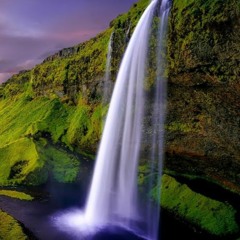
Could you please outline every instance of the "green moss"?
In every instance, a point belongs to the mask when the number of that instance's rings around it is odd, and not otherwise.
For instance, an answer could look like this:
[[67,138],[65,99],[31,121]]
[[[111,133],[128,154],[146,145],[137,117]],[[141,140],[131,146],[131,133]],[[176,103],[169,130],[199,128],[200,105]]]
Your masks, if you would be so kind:
[[9,190],[0,190],[0,195],[7,196],[13,198],[17,198],[17,199],[30,201],[34,199],[34,198],[27,194],[22,192]]
[[138,168],[138,185],[142,186],[142,185],[146,184],[150,175],[151,170],[148,164],[143,164],[145,165],[140,165]]
[[[113,40],[113,46],[114,50],[112,55],[111,70],[113,79],[115,79],[120,62],[127,44],[127,40],[132,33],[140,17],[149,3],[149,0],[141,0],[134,4],[128,13],[120,15],[110,23],[110,27],[106,30],[90,40],[70,48],[64,49],[54,55],[49,57],[42,63],[36,66],[31,70],[22,72],[13,76],[8,82],[3,84],[0,95],[6,98],[18,95],[24,92],[28,97],[45,96],[53,96],[54,94],[70,102],[75,102],[77,94],[80,92],[89,100],[94,101],[101,96],[95,92],[95,86],[97,81],[102,79],[105,73],[106,62],[106,58],[110,36],[114,31]],[[86,92],[83,86],[84,84],[87,88]],[[96,82],[92,82],[94,79]]]
[[86,135],[87,136],[84,136],[82,140],[82,144],[87,145],[91,145],[89,146],[96,144],[100,139],[102,134],[103,126],[104,121],[103,120],[107,114],[108,106],[104,106],[101,104],[100,104],[95,107],[90,119],[88,127],[88,131]]
[[68,130],[66,135],[67,143],[72,144],[74,144],[80,146],[81,144],[81,139],[87,134],[88,130],[90,115],[90,111],[91,109],[87,104],[84,99],[81,98],[77,107],[73,114],[71,115],[70,116],[69,122],[70,122]]
[[51,177],[58,182],[61,182],[66,183],[75,181],[79,172],[80,164],[79,160],[71,153],[69,153],[61,149],[57,149],[52,146],[48,145],[50,146],[41,147],[43,146],[38,146],[39,151],[43,159],[45,159],[46,165],[45,164],[45,168],[51,175]]
[[23,183],[29,185],[38,185],[47,181],[49,174],[57,181],[62,182],[71,182],[75,180],[79,171],[79,162],[75,156],[69,152],[69,153],[64,150],[56,148],[46,143],[46,141],[40,141],[36,143],[31,139],[27,138],[23,138],[6,146],[0,149],[0,185],[14,185]]
[[33,135],[38,133],[39,132],[49,132],[54,143],[58,142],[64,133],[68,126],[67,124],[68,112],[66,108],[64,107],[62,103],[60,103],[58,99],[54,99],[49,101],[49,108],[44,117],[44,118],[37,121],[32,124],[26,133],[28,136],[28,134]]
[[41,161],[34,143],[33,140],[27,138],[23,138],[3,147],[0,149],[0,185],[11,184],[21,183],[29,173],[33,171],[38,168],[42,168],[44,163]]
[[[207,81],[210,84],[225,82],[236,80],[239,73],[238,63],[240,54],[239,49],[239,27],[240,5],[238,0],[214,0],[210,1],[200,0],[196,1],[192,0],[174,0],[171,12],[168,47],[169,55],[169,63],[170,67],[169,72],[170,77],[179,77],[184,73],[186,74],[182,77],[182,81],[192,85]],[[192,75],[194,72],[194,80]]]
[[5,240],[14,240],[12,239],[21,240],[25,240],[30,239],[24,234],[23,230],[17,221],[12,217],[6,213],[0,210],[0,220],[1,218],[0,225],[0,239]]
[[[222,236],[235,233],[239,231],[239,228],[237,224],[235,219],[236,211],[231,205],[208,198],[203,195],[197,193],[192,191],[187,185],[178,183],[174,178],[167,175],[163,175],[162,179],[161,196],[161,203],[162,207],[167,209],[175,214],[199,227],[204,230],[210,233],[215,235]],[[154,198],[157,198],[156,192],[159,190],[157,186],[152,192]]]
[[166,126],[166,130],[171,131],[179,131],[185,133],[192,132],[192,128],[187,124],[178,122],[174,122],[170,123],[170,124]]
[[19,99],[13,100],[2,100],[0,107],[0,116],[1,120],[0,125],[0,147],[15,141],[20,138],[27,136],[33,136],[40,132],[49,132],[51,136],[52,140],[56,142],[62,135],[66,127],[67,111],[61,103],[56,99],[51,100],[47,98],[38,98],[31,101],[26,100],[22,94]]
[[100,104],[92,106],[88,104],[85,99],[81,97],[77,106],[73,112],[69,116],[69,126],[67,132],[65,137],[64,135],[63,141],[69,146],[73,146],[79,149],[84,149],[86,150],[93,147],[100,139],[103,127],[103,119],[107,112],[108,106],[103,106]]

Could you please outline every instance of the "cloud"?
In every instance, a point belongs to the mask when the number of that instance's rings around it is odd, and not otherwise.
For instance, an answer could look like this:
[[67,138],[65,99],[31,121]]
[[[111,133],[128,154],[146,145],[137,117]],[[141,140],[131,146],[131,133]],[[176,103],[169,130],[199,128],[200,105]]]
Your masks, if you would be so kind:
[[0,84],[4,82],[10,78],[14,73],[0,73]]
[[136,0],[101,0],[101,4],[99,0],[45,0],[38,1],[28,0],[0,0],[0,51],[1,55],[0,66],[1,82],[6,80],[13,72],[29,68],[40,62],[46,57],[63,48],[72,46],[89,39],[108,27],[110,21],[119,14],[126,11]]

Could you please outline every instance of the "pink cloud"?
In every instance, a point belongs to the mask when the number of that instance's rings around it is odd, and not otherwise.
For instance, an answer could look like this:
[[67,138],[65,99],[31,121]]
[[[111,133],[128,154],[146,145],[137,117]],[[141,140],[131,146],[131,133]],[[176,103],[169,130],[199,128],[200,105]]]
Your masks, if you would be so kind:
[[14,73],[0,73],[0,84],[1,84],[10,78]]

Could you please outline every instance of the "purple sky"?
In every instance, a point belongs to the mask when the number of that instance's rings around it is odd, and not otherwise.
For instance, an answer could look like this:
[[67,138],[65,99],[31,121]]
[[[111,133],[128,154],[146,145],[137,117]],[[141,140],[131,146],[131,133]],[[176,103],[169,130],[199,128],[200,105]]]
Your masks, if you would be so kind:
[[68,47],[86,40],[94,36],[108,27],[110,21],[119,14],[127,11],[136,0],[0,0],[0,83],[3,82],[13,74],[21,70],[30,68],[41,61],[49,55],[65,47]]

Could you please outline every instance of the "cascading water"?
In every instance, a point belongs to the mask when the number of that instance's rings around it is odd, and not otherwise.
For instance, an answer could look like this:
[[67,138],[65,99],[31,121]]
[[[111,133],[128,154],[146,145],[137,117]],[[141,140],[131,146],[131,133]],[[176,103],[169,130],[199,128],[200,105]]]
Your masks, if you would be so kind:
[[157,0],[153,0],[150,4],[141,18],[134,32],[124,56],[116,82],[109,109],[101,142],[88,199],[85,211],[86,220],[93,225],[103,225],[115,222],[120,223],[131,228],[129,220],[139,220],[138,212],[138,204],[136,199],[137,189],[137,171],[140,148],[142,119],[143,119],[143,111],[144,101],[143,84],[145,77],[145,67],[147,54],[149,35],[154,11],[157,4]]
[[[162,174],[162,170],[164,158],[164,126],[166,113],[167,97],[167,80],[164,75],[164,71],[166,66],[166,46],[165,42],[167,33],[168,18],[170,10],[170,6],[171,2],[168,0],[162,0],[159,15],[161,22],[159,26],[158,32],[157,43],[158,43],[157,50],[157,74],[155,86],[155,94],[153,103],[152,118],[152,146],[150,160],[151,158],[151,173],[154,173],[153,177],[150,179],[148,188],[153,189],[156,184],[160,183]],[[160,205],[155,205],[152,201],[148,201],[147,212],[147,221],[149,232],[150,239],[157,239],[159,223],[160,209]],[[159,186],[158,191],[155,195],[157,202],[160,202],[160,188]],[[157,172],[157,180],[155,176]],[[153,223],[152,219],[156,219]]]
[[[133,34],[129,43],[120,67],[109,108],[94,171],[93,177],[86,205],[84,211],[66,214],[60,217],[60,222],[71,227],[89,231],[112,225],[120,226],[129,230],[133,231],[147,239],[156,240],[158,227],[159,212],[149,199],[145,203],[145,207],[148,211],[146,218],[146,212],[141,210],[141,205],[138,198],[138,189],[137,185],[138,165],[141,150],[143,126],[145,98],[144,89],[144,82],[146,78],[146,70],[151,26],[156,8],[158,5],[158,0],[152,0],[142,16]],[[163,160],[163,128],[165,109],[165,79],[161,77],[163,68],[159,68],[156,86],[156,94],[153,113],[153,119],[154,131],[152,145],[153,150],[151,154],[152,158],[152,167],[157,159]],[[166,31],[168,12],[169,14],[168,0],[162,0],[160,12],[161,22],[159,44],[162,53],[162,49],[163,36]],[[159,54],[158,66],[161,66],[163,60]],[[159,173],[154,169],[155,173],[160,174],[162,169],[159,167]]]
[[105,104],[109,103],[111,92],[111,87],[112,83],[111,78],[111,69],[112,51],[112,46],[113,36],[114,32],[112,32],[110,38],[108,46],[107,60],[106,64],[106,68],[104,80],[103,89],[103,104]]

